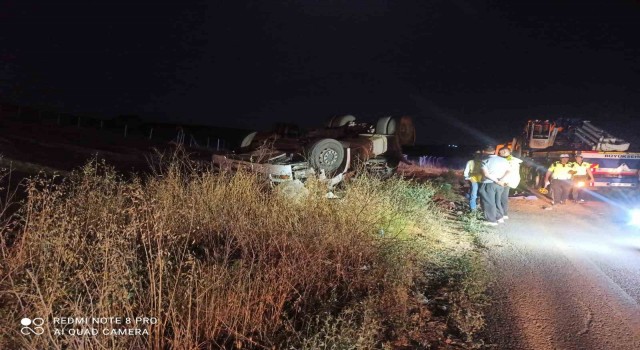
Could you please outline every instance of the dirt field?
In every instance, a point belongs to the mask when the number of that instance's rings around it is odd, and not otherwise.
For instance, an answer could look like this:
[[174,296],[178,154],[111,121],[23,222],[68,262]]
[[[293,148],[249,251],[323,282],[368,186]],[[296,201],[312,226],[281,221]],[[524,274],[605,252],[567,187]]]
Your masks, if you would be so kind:
[[511,199],[510,219],[505,223],[483,235],[482,240],[487,247],[491,263],[490,270],[497,278],[489,291],[495,303],[488,309],[486,337],[499,349],[640,349],[640,230],[627,225],[623,214],[627,211],[605,202],[572,203],[544,210],[550,205],[544,200]]

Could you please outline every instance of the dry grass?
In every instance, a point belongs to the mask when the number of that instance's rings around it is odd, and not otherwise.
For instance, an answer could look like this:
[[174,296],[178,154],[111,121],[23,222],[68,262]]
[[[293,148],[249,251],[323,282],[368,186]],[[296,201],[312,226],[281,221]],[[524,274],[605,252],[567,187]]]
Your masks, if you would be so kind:
[[[218,173],[175,158],[150,178],[127,180],[118,177],[109,167],[93,161],[61,183],[40,177],[27,183],[28,197],[19,214],[2,227],[0,274],[0,348],[51,349],[187,349],[254,348],[362,349],[383,347],[390,338],[400,337],[409,325],[411,300],[417,285],[426,283],[425,268],[446,266],[451,256],[459,255],[460,241],[466,239],[452,231],[442,212],[432,199],[437,189],[427,184],[419,185],[397,178],[382,182],[374,178],[359,177],[346,186],[341,200],[326,200],[322,186],[309,181],[310,194],[300,200],[290,200],[270,189],[255,175]],[[85,317],[158,317],[157,325],[138,327],[150,330],[150,336],[54,336],[52,317]],[[23,317],[41,317],[48,321],[43,336],[21,335],[19,320]]]

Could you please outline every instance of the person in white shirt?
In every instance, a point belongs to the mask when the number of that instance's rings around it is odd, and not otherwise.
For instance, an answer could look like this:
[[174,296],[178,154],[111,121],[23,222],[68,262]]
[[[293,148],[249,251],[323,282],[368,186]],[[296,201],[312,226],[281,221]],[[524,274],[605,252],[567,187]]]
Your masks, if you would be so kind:
[[[484,179],[480,187],[479,192],[487,225],[491,226],[495,226],[499,223],[503,223],[502,214],[498,207],[503,191],[505,184],[504,179],[509,171],[509,164],[506,159],[494,154],[492,154],[482,162],[481,168],[483,173]],[[495,152],[494,149],[488,148],[485,152]]]
[[511,155],[511,150],[507,147],[503,147],[498,152],[499,156],[507,160],[509,164],[509,171],[503,179],[505,183],[498,206],[499,211],[503,219],[509,219],[508,214],[509,203],[508,202],[510,189],[514,189],[518,187],[520,180],[520,164],[524,161]]

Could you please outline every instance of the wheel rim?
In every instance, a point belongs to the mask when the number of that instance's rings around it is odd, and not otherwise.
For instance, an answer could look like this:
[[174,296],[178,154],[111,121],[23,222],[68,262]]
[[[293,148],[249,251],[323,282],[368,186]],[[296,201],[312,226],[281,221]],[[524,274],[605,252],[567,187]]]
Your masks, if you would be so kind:
[[335,164],[336,161],[338,157],[338,155],[336,151],[332,149],[323,149],[319,154],[318,161],[319,159],[320,164],[331,165]]

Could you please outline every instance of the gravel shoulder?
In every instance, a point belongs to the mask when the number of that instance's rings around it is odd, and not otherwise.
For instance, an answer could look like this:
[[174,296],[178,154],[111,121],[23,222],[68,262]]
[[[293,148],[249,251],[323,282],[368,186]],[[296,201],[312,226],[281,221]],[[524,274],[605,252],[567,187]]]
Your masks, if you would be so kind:
[[543,200],[511,199],[510,218],[506,223],[482,235],[481,240],[488,250],[490,264],[489,271],[495,278],[489,290],[493,303],[487,310],[486,338],[499,349],[640,349],[640,231],[627,226],[621,217],[622,210],[603,202],[591,202],[584,204],[567,204],[545,211],[548,203]]

